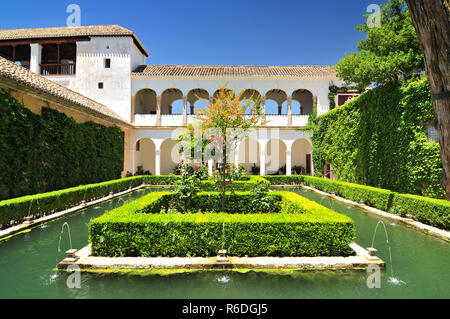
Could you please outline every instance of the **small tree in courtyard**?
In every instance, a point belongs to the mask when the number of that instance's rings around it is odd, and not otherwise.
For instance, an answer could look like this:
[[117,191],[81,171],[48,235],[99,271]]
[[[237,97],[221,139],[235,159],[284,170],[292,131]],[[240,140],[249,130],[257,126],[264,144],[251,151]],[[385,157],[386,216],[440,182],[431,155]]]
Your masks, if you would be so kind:
[[228,163],[227,152],[241,140],[244,138],[248,130],[259,125],[263,125],[262,120],[262,112],[260,108],[260,99],[252,96],[249,98],[243,99],[245,91],[242,91],[238,94],[224,86],[219,89],[218,95],[211,101],[207,105],[206,109],[201,110],[195,115],[202,125],[202,129],[211,133],[207,141],[207,143],[210,149],[219,150],[221,161],[220,180],[222,195],[222,211],[225,211],[225,198],[226,186],[231,180],[232,170]]

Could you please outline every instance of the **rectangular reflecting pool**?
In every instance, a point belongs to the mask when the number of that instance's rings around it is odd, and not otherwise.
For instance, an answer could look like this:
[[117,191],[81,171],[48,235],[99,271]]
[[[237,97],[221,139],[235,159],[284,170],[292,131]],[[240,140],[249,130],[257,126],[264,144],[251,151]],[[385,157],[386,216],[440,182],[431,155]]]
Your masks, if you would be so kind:
[[[450,243],[424,234],[400,224],[370,214],[356,207],[352,207],[303,189],[288,189],[354,219],[357,235],[357,243],[364,248],[372,245],[379,250],[377,255],[386,262],[386,270],[381,273],[380,288],[368,288],[367,283],[369,274],[365,271],[297,271],[265,272],[249,271],[244,273],[232,271],[204,271],[170,274],[154,274],[150,272],[123,273],[81,273],[80,288],[69,288],[67,284],[70,274],[65,272],[54,272],[55,265],[65,257],[65,252],[70,246],[66,229],[60,239],[62,225],[66,222],[70,225],[71,238],[73,247],[79,249],[88,244],[88,223],[90,219],[98,216],[109,210],[157,189],[148,188],[70,215],[0,242],[0,298],[179,298],[183,299],[208,298],[243,298],[247,299],[284,298],[290,299],[309,298],[450,298]],[[382,220],[385,226],[380,224],[374,237],[375,227]]]

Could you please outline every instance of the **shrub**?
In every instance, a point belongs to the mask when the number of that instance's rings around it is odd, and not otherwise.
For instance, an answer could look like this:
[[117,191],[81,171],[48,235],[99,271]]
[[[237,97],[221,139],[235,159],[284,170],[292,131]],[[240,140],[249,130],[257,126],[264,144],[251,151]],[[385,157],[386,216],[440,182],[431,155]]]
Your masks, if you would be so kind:
[[427,79],[422,79],[403,86],[389,82],[365,93],[343,105],[336,108],[314,119],[312,139],[314,164],[316,171],[321,171],[326,163],[330,163],[336,176],[340,180],[387,189],[397,192],[440,198],[445,198],[445,190],[441,187],[442,165],[438,142],[427,142],[427,136],[424,128],[435,118]]
[[24,105],[4,90],[0,90],[0,200],[72,187],[82,184],[96,183],[119,178],[121,173],[121,163],[124,153],[124,135],[119,127],[108,127],[91,122],[79,123],[62,113],[44,106],[40,115],[35,114]]
[[39,194],[26,196],[8,200],[0,201],[0,225],[6,226],[12,221],[21,221],[25,217],[29,215],[36,217],[40,217],[46,214],[66,209],[80,204],[82,200],[91,201],[106,196],[111,192],[118,192],[123,191],[131,187],[135,187],[142,184],[142,177],[132,177],[95,184],[90,184],[62,190]]
[[271,183],[269,184],[276,185],[298,185],[304,182],[304,178],[302,175],[284,176],[279,175],[281,176],[273,175],[275,176],[265,176],[263,177]]
[[432,199],[414,195],[404,194],[395,194],[394,196],[393,203],[389,211],[392,213],[397,214],[404,217],[408,214],[413,215],[415,219],[421,222],[450,231],[450,202],[445,200]]
[[309,176],[304,176],[304,180],[307,185],[314,187],[328,193],[334,193],[337,195],[356,202],[365,201],[370,206],[372,206],[384,211],[388,211],[392,203],[394,192],[388,190],[355,184],[344,182]]
[[369,205],[384,211],[399,215],[404,217],[409,214],[419,221],[426,224],[448,230],[450,227],[450,203],[445,200],[434,199],[415,195],[395,193],[389,190],[382,189],[361,185],[315,177],[308,176],[304,176],[304,182],[308,185],[328,193],[334,193],[339,196],[356,202],[365,201]]
[[289,202],[281,205],[294,213],[264,214],[236,214],[214,213],[178,214],[145,214],[151,210],[144,207],[155,205],[155,198],[164,199],[168,194],[152,193],[137,201],[108,212],[89,223],[89,236],[92,247],[92,254],[96,256],[144,256],[148,257],[163,256],[215,256],[219,249],[226,248],[230,255],[239,256],[345,256],[353,253],[348,245],[355,239],[354,223],[350,218],[332,211],[295,193],[277,192],[271,196],[279,196]]

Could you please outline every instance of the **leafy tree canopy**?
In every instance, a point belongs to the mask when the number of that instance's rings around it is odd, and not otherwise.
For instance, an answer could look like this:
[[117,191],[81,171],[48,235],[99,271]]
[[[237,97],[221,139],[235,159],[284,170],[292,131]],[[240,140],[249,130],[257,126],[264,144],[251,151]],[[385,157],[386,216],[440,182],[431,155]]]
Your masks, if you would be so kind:
[[[373,82],[382,83],[389,79],[397,81],[405,81],[424,69],[424,63],[419,43],[410,15],[408,8],[403,0],[389,0],[389,2],[382,6],[380,16],[380,27],[369,27],[367,22],[361,25],[356,26],[356,30],[367,33],[367,37],[359,42],[357,48],[359,52],[357,53],[346,54],[338,63],[336,67],[339,77],[349,83],[353,82],[361,86],[368,86]],[[366,19],[370,15],[365,15]]]

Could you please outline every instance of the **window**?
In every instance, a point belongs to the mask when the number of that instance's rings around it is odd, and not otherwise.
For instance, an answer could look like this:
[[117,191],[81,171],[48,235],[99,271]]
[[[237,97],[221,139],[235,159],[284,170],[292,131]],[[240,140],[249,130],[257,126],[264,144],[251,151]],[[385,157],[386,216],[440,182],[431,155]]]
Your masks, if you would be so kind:
[[427,134],[428,132],[428,141],[431,142],[439,142],[439,136],[437,130],[433,127],[428,127]]
[[107,68],[111,68],[111,59],[108,58],[104,60],[104,67]]
[[99,82],[98,85],[98,89],[103,89],[104,85],[103,86],[103,82]]

